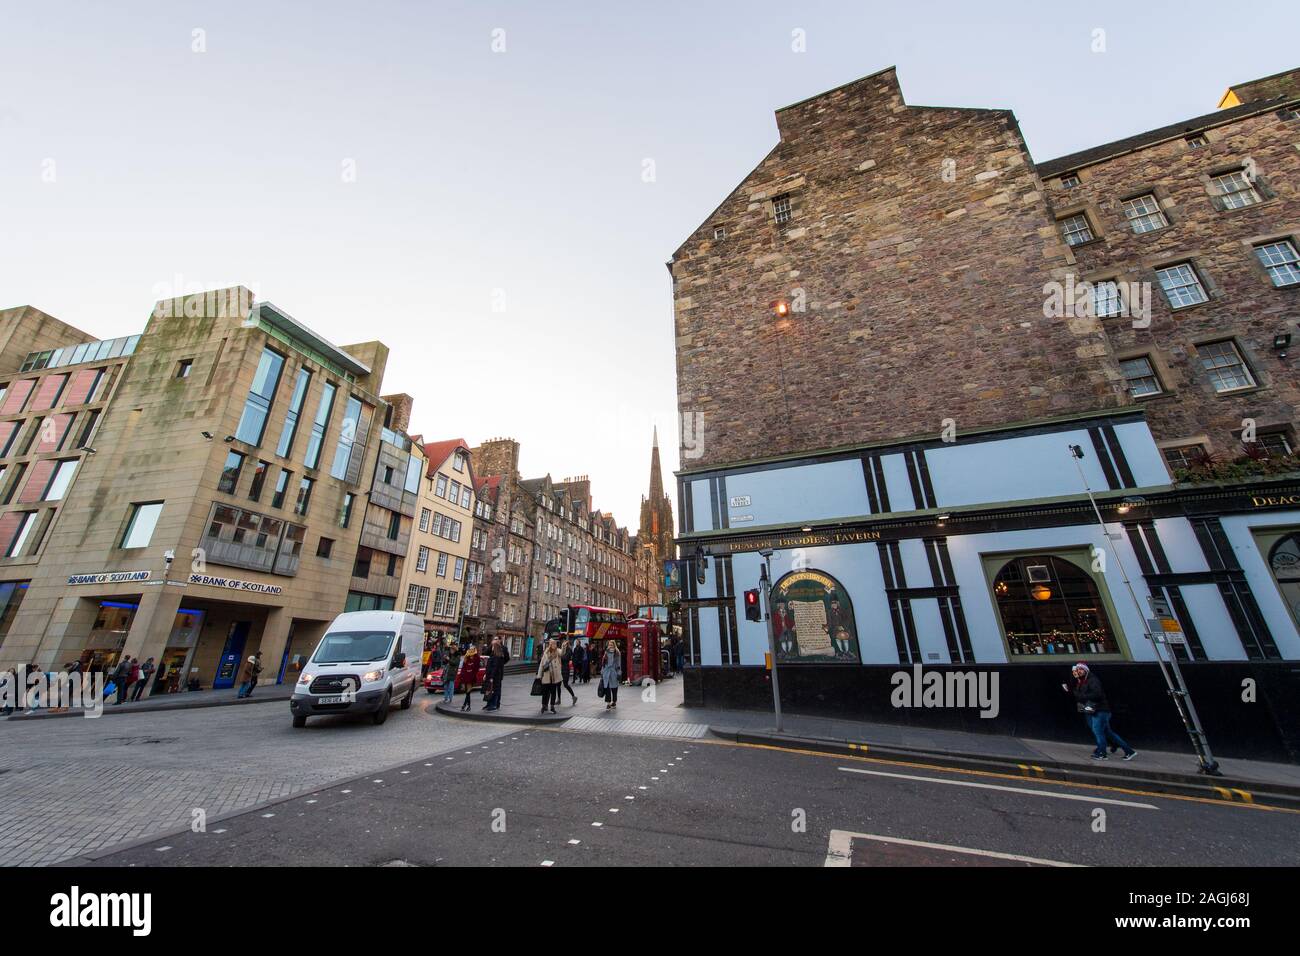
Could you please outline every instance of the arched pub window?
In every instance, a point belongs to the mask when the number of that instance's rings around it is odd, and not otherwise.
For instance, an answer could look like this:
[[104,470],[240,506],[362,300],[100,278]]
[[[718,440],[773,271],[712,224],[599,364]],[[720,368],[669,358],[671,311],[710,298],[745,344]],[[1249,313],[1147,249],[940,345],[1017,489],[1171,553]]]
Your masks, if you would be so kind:
[[1070,656],[1119,655],[1121,651],[1100,590],[1090,574],[1069,560],[1053,554],[1037,554],[1011,558],[998,570],[993,583],[993,594],[1010,652],[1014,656],[1061,654]]
[[1272,547],[1269,553],[1269,565],[1283,598],[1294,619],[1300,624],[1300,533],[1292,532],[1279,539]]

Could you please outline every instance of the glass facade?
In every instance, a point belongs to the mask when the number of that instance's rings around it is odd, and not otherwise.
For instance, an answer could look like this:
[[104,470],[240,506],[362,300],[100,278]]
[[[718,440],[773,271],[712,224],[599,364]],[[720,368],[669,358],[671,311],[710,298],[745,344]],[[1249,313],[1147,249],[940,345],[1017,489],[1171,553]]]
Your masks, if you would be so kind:
[[271,349],[264,349],[235,435],[237,439],[251,445],[260,445],[284,362],[284,357]]

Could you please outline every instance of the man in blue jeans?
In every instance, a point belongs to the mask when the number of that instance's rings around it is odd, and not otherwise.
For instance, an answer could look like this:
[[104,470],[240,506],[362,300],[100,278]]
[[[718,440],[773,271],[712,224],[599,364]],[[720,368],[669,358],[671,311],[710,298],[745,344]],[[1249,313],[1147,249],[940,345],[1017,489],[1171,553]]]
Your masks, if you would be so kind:
[[1071,669],[1075,687],[1062,686],[1073,693],[1079,712],[1084,715],[1096,741],[1096,748],[1091,756],[1095,761],[1108,759],[1107,746],[1111,754],[1120,748],[1124,751],[1124,760],[1132,760],[1137,752],[1110,727],[1111,711],[1102,685],[1098,677],[1092,673],[1086,664],[1079,662]]
[[455,684],[459,661],[459,647],[454,643],[448,645],[443,653],[443,694],[445,703],[450,703],[454,700]]

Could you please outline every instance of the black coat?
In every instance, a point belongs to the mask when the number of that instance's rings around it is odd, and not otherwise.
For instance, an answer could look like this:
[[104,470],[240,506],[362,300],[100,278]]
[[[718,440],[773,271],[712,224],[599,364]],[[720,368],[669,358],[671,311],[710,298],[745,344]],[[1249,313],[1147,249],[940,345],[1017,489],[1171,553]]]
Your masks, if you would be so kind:
[[1095,673],[1090,672],[1082,681],[1076,681],[1072,691],[1076,701],[1081,706],[1088,703],[1093,703],[1096,713],[1111,712],[1102,684]]

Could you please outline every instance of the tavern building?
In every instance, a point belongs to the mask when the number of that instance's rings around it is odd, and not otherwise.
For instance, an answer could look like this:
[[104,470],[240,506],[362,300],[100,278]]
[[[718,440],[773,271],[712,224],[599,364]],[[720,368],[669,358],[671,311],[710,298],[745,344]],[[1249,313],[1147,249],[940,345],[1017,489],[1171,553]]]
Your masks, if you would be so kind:
[[688,704],[770,706],[767,624],[745,621],[738,598],[759,582],[763,550],[771,552],[774,642],[783,693],[800,707],[890,719],[887,677],[901,665],[992,667],[1004,673],[1002,722],[1052,735],[1077,732],[1071,710],[1054,708],[1064,665],[1079,660],[1109,664],[1109,682],[1152,703],[1143,732],[1176,739],[1148,632],[1153,616],[1177,621],[1174,643],[1210,733],[1232,721],[1249,731],[1241,748],[1295,757],[1299,728],[1268,706],[1242,709],[1242,678],[1283,697],[1300,692],[1288,661],[1300,660],[1300,461],[1293,455],[1299,387],[1287,350],[1300,318],[1300,70],[1232,87],[1217,112],[1037,165],[1010,111],[909,106],[891,68],[778,111],[779,143],[672,256],[681,446],[678,548],[706,580],[683,574]]

